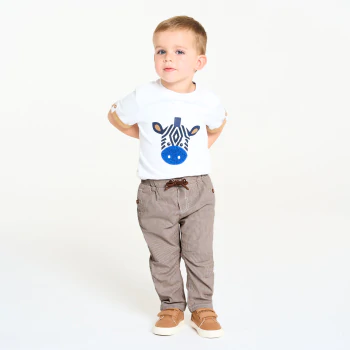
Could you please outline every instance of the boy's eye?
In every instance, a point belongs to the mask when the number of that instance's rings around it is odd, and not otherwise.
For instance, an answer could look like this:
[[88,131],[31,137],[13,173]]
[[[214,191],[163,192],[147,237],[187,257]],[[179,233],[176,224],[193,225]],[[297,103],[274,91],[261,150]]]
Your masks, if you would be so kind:
[[[162,52],[166,52],[164,50],[160,50],[156,53],[158,54],[162,54]],[[180,50],[175,51],[177,52],[181,52],[179,53],[184,54],[184,51]]]

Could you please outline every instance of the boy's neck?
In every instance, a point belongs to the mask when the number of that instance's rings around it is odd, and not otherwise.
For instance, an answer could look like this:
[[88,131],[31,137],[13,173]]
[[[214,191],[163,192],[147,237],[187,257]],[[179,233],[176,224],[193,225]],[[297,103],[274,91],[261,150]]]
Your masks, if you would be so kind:
[[190,93],[196,90],[196,84],[197,83],[193,82],[192,78],[187,79],[183,81],[173,82],[167,82],[160,78],[161,80],[161,84],[166,88],[175,92],[180,93]]

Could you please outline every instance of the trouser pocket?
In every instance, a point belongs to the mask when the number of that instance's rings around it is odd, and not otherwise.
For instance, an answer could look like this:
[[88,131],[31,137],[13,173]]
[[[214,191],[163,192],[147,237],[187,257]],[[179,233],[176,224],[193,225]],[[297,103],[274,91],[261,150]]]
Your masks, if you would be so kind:
[[202,178],[205,185],[206,192],[207,191],[213,193],[215,193],[214,186],[212,181],[209,175],[207,175]]

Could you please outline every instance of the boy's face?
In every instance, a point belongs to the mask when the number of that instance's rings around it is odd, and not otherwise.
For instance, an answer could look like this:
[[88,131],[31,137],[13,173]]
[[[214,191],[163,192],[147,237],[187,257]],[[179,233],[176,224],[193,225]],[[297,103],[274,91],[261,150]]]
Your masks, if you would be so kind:
[[[156,33],[153,38],[154,50],[155,48],[154,56],[155,68],[157,73],[160,78],[167,82],[172,83],[182,80],[189,80],[191,83],[195,71],[203,68],[207,60],[205,55],[199,55],[195,46],[194,34],[189,30],[177,30],[175,31],[168,31]],[[174,69],[169,72],[164,69],[168,67]]]

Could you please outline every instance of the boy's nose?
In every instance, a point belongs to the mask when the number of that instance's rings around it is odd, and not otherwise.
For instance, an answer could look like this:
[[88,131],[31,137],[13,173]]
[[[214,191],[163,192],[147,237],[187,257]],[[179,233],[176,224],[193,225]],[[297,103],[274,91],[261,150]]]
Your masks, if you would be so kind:
[[164,56],[164,62],[171,61],[171,57],[170,54],[166,54],[168,55]]

